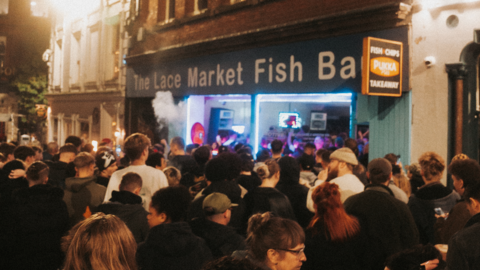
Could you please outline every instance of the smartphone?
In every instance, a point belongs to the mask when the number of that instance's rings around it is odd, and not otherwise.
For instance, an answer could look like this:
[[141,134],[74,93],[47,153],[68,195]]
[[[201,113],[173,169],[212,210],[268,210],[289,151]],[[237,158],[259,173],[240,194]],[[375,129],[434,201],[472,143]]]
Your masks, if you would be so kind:
[[445,214],[441,208],[439,207],[437,208],[434,209],[434,210],[437,215],[441,215],[439,216],[445,215]]

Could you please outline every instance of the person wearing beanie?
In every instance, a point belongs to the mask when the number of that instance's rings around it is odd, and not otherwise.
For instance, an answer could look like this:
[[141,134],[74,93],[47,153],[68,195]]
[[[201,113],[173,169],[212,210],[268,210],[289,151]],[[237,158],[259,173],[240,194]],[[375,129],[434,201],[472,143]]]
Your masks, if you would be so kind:
[[389,161],[384,158],[378,158],[373,160],[368,164],[367,175],[370,184],[365,187],[365,191],[350,197],[344,202],[345,209],[348,214],[356,216],[361,222],[362,228],[366,229],[367,240],[365,242],[365,249],[369,251],[365,253],[365,261],[368,266],[364,269],[372,269],[379,270],[384,269],[384,261],[391,255],[412,247],[419,243],[419,233],[413,217],[407,205],[394,197],[394,194],[388,186],[392,173],[392,166]]
[[[315,186],[317,186],[326,181],[337,184],[339,186],[341,193],[341,201],[344,202],[349,197],[364,191],[364,184],[353,173],[354,166],[358,166],[358,161],[355,155],[351,149],[345,147],[335,150],[330,156],[330,162],[327,169],[323,171],[319,175],[319,180],[316,181]],[[312,187],[307,198],[307,206],[310,211],[314,212],[313,202],[311,196],[313,189]]]
[[108,186],[109,180],[111,176],[117,169],[116,159],[114,154],[112,150],[108,149],[105,149],[107,150],[97,152],[96,156],[95,157],[95,163],[98,170],[97,181],[97,183],[106,187]]

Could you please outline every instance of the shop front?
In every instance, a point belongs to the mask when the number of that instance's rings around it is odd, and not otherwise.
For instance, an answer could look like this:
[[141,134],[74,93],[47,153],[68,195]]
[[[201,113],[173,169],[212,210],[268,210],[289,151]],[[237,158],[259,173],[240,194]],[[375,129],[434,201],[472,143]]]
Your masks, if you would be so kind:
[[[173,136],[183,136],[187,143],[217,143],[232,145],[238,142],[247,143],[253,146],[255,152],[268,146],[269,142],[277,138],[289,143],[291,151],[295,151],[295,143],[302,144],[309,142],[319,144],[324,142],[331,143],[329,139],[341,136],[356,138],[358,133],[368,133],[371,141],[370,152],[383,157],[387,152],[401,153],[403,162],[409,161],[409,122],[411,105],[408,80],[408,26],[391,29],[263,47],[261,45],[251,49],[165,61],[156,61],[154,52],[149,63],[133,61],[136,56],[127,57],[126,133],[142,132],[150,135],[154,142]],[[374,37],[403,43],[403,67],[399,72],[404,74],[402,82],[396,85],[379,85],[387,90],[397,87],[402,97],[362,96],[362,63],[363,41],[365,37]],[[179,111],[172,118],[170,113],[162,112],[162,108],[169,110],[170,106],[155,104],[170,98]],[[392,130],[391,126],[400,126],[401,131]]]

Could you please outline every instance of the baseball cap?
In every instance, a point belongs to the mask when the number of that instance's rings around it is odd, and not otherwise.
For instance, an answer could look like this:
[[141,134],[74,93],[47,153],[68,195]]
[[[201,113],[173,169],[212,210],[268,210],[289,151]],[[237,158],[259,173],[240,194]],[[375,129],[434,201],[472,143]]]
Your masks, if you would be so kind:
[[98,169],[101,172],[107,168],[111,165],[116,162],[116,160],[115,156],[112,151],[104,151],[100,153],[97,153],[96,155],[95,162]]
[[370,163],[368,165],[368,171],[369,173],[378,174],[382,173],[385,174],[390,174],[392,171],[392,166],[390,162],[387,159],[383,158],[377,158],[370,161]]
[[218,214],[223,213],[228,209],[232,207],[238,206],[238,204],[232,204],[229,198],[224,194],[216,192],[209,194],[204,200],[203,203],[203,209],[213,214]]

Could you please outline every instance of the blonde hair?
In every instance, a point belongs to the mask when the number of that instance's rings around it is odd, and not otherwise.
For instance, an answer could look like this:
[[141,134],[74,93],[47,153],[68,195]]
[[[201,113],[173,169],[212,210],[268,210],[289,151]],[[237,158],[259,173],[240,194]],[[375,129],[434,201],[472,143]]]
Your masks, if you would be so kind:
[[445,162],[443,158],[441,156],[434,152],[426,152],[420,156],[419,161],[420,166],[424,176],[426,180],[430,180],[434,177],[440,175],[441,176],[445,168]]
[[270,178],[280,171],[280,168],[277,162],[273,159],[268,159],[264,164],[257,169],[257,173],[261,180],[267,179]]
[[170,167],[166,167],[163,171],[167,178],[167,179],[169,186],[175,186],[179,184],[182,176],[181,177],[181,172],[176,168],[172,166],[168,166]]
[[394,184],[406,193],[407,197],[410,197],[411,193],[411,185],[409,180],[405,175],[399,174],[395,174],[397,175],[393,175],[393,178]]
[[106,270],[110,269],[123,270],[137,270],[135,258],[137,245],[131,232],[122,220],[113,215],[106,215],[102,213],[97,213],[76,225],[69,231],[68,235],[62,238],[62,248],[66,254],[65,264],[63,270],[82,270],[86,269],[99,270]]

